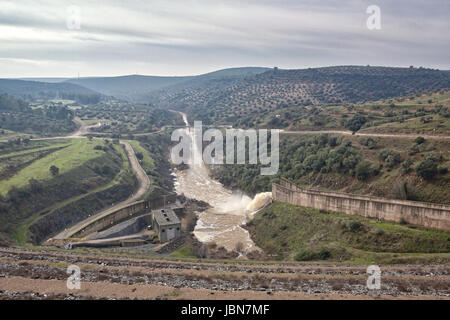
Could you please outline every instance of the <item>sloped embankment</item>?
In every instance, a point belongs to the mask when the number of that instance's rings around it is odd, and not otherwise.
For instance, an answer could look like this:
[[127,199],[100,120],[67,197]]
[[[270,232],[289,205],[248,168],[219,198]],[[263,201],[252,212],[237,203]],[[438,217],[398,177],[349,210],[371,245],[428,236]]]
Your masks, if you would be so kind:
[[[15,237],[18,242],[22,244],[29,240],[38,242],[46,235],[55,231],[57,227],[64,227],[61,222],[70,223],[86,214],[91,214],[92,210],[106,206],[128,195],[130,190],[134,187],[134,179],[128,172],[128,164],[125,153],[120,147],[110,143],[106,144],[100,141],[85,142],[89,148],[95,149],[97,156],[93,159],[82,162],[82,153],[68,155],[79,158],[78,166],[68,170],[60,166],[60,173],[46,180],[33,180],[30,184],[20,188],[14,188],[4,197],[0,199],[0,221],[5,222],[0,225],[0,233]],[[28,230],[33,223],[37,225],[48,225],[48,227],[33,227],[33,234],[30,238]]]
[[342,214],[328,213],[313,209],[300,207],[278,202],[275,203],[258,213],[248,226],[251,235],[256,244],[268,254],[279,259],[312,260],[351,260],[386,263],[414,262],[425,261],[441,262],[450,261],[450,232],[431,230],[405,225],[383,222],[361,217]]

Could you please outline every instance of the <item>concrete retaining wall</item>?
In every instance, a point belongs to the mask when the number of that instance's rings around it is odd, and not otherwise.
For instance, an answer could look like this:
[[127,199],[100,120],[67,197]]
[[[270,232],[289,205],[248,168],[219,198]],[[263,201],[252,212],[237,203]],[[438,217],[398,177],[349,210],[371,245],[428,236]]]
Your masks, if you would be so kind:
[[[137,214],[145,213],[164,205],[164,201],[162,197],[158,199],[150,201],[139,201],[124,207],[110,214],[92,222],[92,223],[72,235],[72,237],[81,238],[94,232],[97,232],[105,229],[117,223],[125,220]],[[166,197],[166,203],[172,203],[176,201],[176,196],[171,195]]]
[[404,221],[410,224],[431,228],[445,230],[450,230],[450,206],[421,202],[397,200],[393,200],[369,196],[363,196],[336,192],[322,191],[307,189],[303,189],[286,180],[281,180],[279,184],[272,184],[272,194],[274,200],[288,203],[300,206],[367,217],[396,222]]
[[136,234],[147,228],[151,223],[151,214],[144,214],[138,216],[114,225],[114,226],[103,231],[96,233],[92,236],[89,237],[90,240],[105,239],[121,237]]

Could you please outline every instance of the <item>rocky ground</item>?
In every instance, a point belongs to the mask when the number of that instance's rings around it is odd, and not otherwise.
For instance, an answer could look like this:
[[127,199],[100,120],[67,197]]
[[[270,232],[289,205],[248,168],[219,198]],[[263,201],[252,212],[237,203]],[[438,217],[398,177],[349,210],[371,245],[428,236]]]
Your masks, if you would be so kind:
[[[428,299],[450,299],[450,265],[389,265],[381,266],[381,290],[369,290],[366,286],[367,277],[365,265],[301,264],[263,263],[238,261],[234,262],[182,261],[171,260],[159,257],[129,258],[108,255],[100,256],[96,251],[76,252],[67,252],[13,248],[0,248],[0,299],[381,299],[409,299],[413,298]],[[68,265],[77,265],[81,270],[81,289],[67,290],[66,282],[68,277],[67,270]]]

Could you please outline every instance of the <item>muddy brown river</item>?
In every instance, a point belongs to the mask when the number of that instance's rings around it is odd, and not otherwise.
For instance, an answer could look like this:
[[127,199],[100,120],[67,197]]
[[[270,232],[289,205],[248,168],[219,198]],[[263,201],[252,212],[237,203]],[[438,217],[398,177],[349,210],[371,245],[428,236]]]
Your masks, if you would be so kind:
[[[193,159],[201,159],[201,149],[193,143],[192,148],[191,159],[188,170],[175,170],[174,173],[176,179],[175,185],[177,194],[183,194],[190,198],[204,201],[210,204],[211,208],[198,214],[198,220],[194,230],[194,234],[198,240],[204,243],[211,242],[215,242],[218,246],[222,246],[229,250],[235,249],[238,243],[242,243],[246,251],[250,251],[257,248],[251,239],[247,230],[242,227],[257,211],[269,201],[271,197],[271,193],[262,193],[257,195],[253,199],[241,193],[232,192],[226,188],[219,182],[210,177],[208,167],[201,161],[193,161]],[[189,128],[186,115],[182,114],[187,127],[186,129],[193,142],[193,128]]]

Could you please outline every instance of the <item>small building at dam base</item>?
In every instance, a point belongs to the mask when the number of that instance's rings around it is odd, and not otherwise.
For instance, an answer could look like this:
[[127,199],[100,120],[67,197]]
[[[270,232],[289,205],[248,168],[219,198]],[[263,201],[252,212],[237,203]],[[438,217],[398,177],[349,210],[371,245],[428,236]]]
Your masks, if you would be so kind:
[[158,235],[160,242],[166,242],[181,236],[181,223],[179,219],[175,213],[173,209],[160,209],[156,210],[152,210],[152,226],[154,230]]

